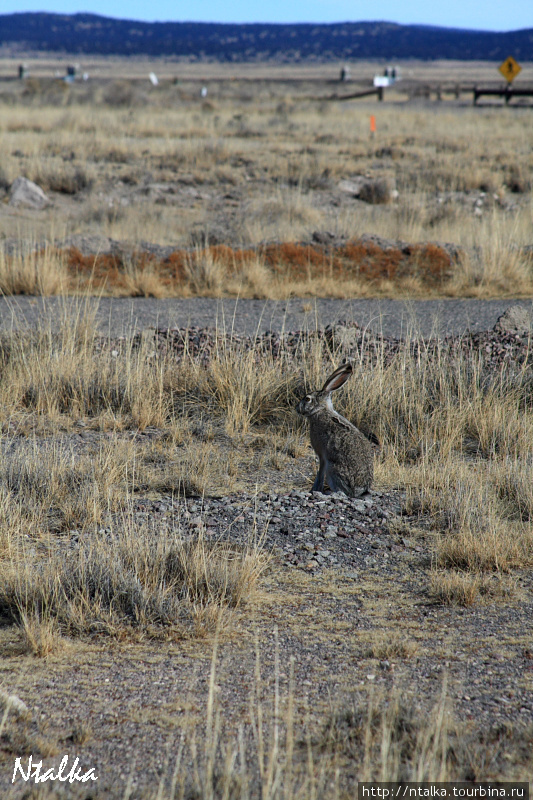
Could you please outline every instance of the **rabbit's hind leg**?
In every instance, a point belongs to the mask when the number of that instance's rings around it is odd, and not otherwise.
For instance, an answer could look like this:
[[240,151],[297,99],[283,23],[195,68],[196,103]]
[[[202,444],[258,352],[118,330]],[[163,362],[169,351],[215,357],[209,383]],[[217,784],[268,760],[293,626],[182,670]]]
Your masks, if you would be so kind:
[[341,492],[349,496],[353,496],[353,489],[343,478],[338,472],[330,468],[326,471],[326,481],[333,493]]

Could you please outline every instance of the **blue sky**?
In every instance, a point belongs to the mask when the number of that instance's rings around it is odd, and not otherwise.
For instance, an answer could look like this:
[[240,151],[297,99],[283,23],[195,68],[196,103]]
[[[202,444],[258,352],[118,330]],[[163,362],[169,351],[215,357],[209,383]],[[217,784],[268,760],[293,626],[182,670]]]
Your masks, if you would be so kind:
[[61,13],[89,12],[111,17],[153,21],[255,22],[341,22],[345,21],[384,20],[406,24],[413,23],[472,29],[502,31],[533,27],[533,0],[449,0],[438,2],[415,0],[376,0],[372,2],[356,0],[294,0],[290,2],[279,0],[257,3],[252,0],[235,0],[229,4],[217,0],[197,0],[193,3],[173,0],[154,0],[148,3],[144,0],[89,0],[0,0],[0,14],[21,11],[43,11]]

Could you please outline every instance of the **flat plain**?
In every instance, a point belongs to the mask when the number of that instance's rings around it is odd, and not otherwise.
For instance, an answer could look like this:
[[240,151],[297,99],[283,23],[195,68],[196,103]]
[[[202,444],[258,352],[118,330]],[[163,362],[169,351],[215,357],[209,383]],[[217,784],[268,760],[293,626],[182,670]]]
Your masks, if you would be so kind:
[[[0,61],[0,244],[0,284],[8,320],[0,334],[0,707],[0,793],[11,800],[26,798],[158,798],[353,798],[360,780],[530,780],[533,773],[532,490],[533,437],[531,329],[532,107],[526,103],[472,105],[471,95],[454,96],[456,82],[498,81],[492,64],[407,64],[385,101],[337,99],[368,83],[377,66],[350,64],[351,82],[337,81],[341,65],[221,65],[113,60],[79,64],[90,76],[70,84],[53,77],[67,62],[29,59],[27,80],[12,80],[18,62]],[[304,423],[293,410],[345,358],[355,367],[335,406],[375,442],[375,485],[365,498],[309,493],[316,466]],[[436,304],[441,315],[467,298],[499,304],[496,318],[519,297],[521,309],[485,331],[474,311],[468,329],[420,328],[408,308],[413,299]],[[92,784],[11,780],[16,758],[56,770],[65,755],[99,777]],[[353,310],[364,299],[374,303],[404,302],[401,330],[385,329],[386,312],[365,319]],[[19,175],[36,182],[49,198],[40,210],[11,203],[13,182]],[[131,316],[116,328],[118,303],[147,303],[140,325]],[[8,310],[49,305],[39,324],[24,324]],[[349,313],[327,322],[321,303],[345,303]],[[194,320],[199,302],[208,323]]]
[[[124,78],[125,62],[80,63],[90,78],[70,84],[51,75],[65,72],[66,62],[29,62],[27,80],[4,80],[0,85],[3,110],[0,130],[2,153],[0,236],[6,240],[0,267],[0,287],[4,292],[48,294],[84,291],[147,296],[228,296],[280,298],[288,296],[530,296],[531,155],[529,98],[515,98],[506,109],[498,99],[473,109],[471,92],[455,97],[456,86],[483,81],[498,84],[496,65],[405,64],[401,79],[380,104],[376,99],[338,100],[370,84],[376,65],[353,65],[351,82],[339,82],[340,65],[291,68],[196,65],[132,63],[133,79]],[[19,175],[31,179],[45,191],[51,203],[37,212],[9,198],[13,182]],[[525,65],[516,81],[531,81],[531,66]],[[147,76],[160,72],[160,83],[154,87]],[[441,86],[441,102],[435,100],[435,86]]]

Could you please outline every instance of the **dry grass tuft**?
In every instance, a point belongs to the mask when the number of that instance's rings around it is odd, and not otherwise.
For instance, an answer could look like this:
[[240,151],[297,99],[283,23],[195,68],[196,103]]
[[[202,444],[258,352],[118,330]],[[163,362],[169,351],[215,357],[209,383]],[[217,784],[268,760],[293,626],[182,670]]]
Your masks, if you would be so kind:
[[376,632],[372,638],[371,644],[365,654],[366,657],[382,660],[397,659],[405,659],[410,658],[416,653],[417,647],[415,642],[408,641],[403,637],[389,633]]
[[0,395],[5,411],[8,407],[48,417],[57,421],[63,417],[76,418],[106,416],[114,420],[117,428],[131,425],[142,429],[150,424],[161,425],[168,418],[171,400],[163,390],[161,369],[146,369],[146,355],[141,348],[125,358],[118,358],[108,351],[97,356],[94,350],[94,327],[91,321],[94,312],[85,313],[81,306],[78,310],[48,329],[11,338],[4,348],[5,376],[9,381]]
[[[51,545],[45,557],[26,565],[19,564],[17,571],[4,579],[0,593],[0,609],[22,627],[27,643],[36,655],[47,655],[58,643],[59,631],[68,635],[104,634],[121,638],[128,634],[153,635],[159,630],[168,629],[170,635],[179,638],[213,631],[224,609],[236,609],[252,597],[258,580],[268,564],[268,558],[256,547],[240,547],[223,542],[208,542],[200,536],[188,542],[178,534],[158,537],[155,547],[153,530],[130,526],[104,536],[82,539],[70,548]],[[227,624],[232,616],[227,613],[221,624]]]
[[507,576],[495,574],[489,575],[477,573],[463,572],[451,569],[447,571],[435,571],[430,575],[429,596],[437,604],[468,607],[480,600],[490,601],[508,599],[516,594],[516,587]]
[[451,466],[444,462],[429,469],[422,469],[418,479],[422,484],[410,501],[410,509],[430,520],[432,526],[439,534],[435,540],[436,566],[476,573],[490,571],[505,572],[516,567],[524,567],[530,564],[533,558],[533,537],[529,526],[509,521],[498,497],[491,486],[490,475],[492,470],[490,466],[476,472],[468,468],[466,464],[457,463]]
[[61,294],[67,291],[70,285],[66,255],[50,247],[46,247],[42,252],[35,251],[17,255],[8,256],[0,248],[0,293],[7,295],[27,294],[47,296]]
[[258,362],[257,355],[251,351],[240,353],[221,346],[207,374],[204,390],[215,408],[224,409],[226,431],[230,435],[247,433],[252,427],[275,424],[280,425],[294,417],[295,391],[299,384],[298,374],[288,375],[283,379],[279,379],[280,364],[266,353]]
[[533,519],[533,485],[531,481],[531,462],[527,459],[507,458],[492,471],[491,477],[499,499],[505,504],[505,511],[512,520],[518,520],[525,523],[530,523]]
[[43,618],[39,612],[34,610],[29,611],[19,609],[19,622],[23,637],[23,641],[27,651],[38,658],[46,658],[48,655],[57,653],[64,647],[65,641],[62,636],[57,620],[46,613]]
[[190,285],[191,289],[194,294],[220,294],[224,283],[225,275],[225,265],[215,258],[212,252],[208,249],[201,252],[197,251],[193,256],[185,258],[185,276]]
[[451,720],[444,701],[439,702],[431,714],[423,713],[413,702],[394,694],[389,698],[370,698],[370,702],[358,702],[355,698],[352,707],[332,714],[324,727],[318,743],[321,749],[353,758],[360,766],[360,780],[382,780],[386,774],[388,780],[442,780],[450,773],[451,749],[448,739],[453,729]]
[[100,522],[105,513],[116,511],[123,507],[125,498],[124,484],[128,468],[133,459],[133,447],[119,447],[109,444],[90,454],[77,459],[66,451],[54,447],[38,446],[38,440],[34,439],[27,447],[21,445],[17,451],[11,455],[0,470],[0,496],[4,501],[4,506],[14,510],[20,520],[24,520],[30,531],[44,530],[58,532],[78,528],[82,529]]

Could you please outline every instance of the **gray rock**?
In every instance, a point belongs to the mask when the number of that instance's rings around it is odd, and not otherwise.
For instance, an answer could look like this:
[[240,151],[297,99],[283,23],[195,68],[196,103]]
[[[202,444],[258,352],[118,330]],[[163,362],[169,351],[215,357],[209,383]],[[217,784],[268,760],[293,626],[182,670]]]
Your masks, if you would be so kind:
[[496,324],[494,330],[500,331],[530,332],[532,325],[532,319],[531,314],[527,309],[517,305],[509,307],[498,319]]
[[39,186],[26,178],[20,176],[13,181],[10,191],[9,206],[20,207],[39,210],[43,209],[49,205],[51,201]]
[[19,714],[25,715],[29,713],[27,705],[16,695],[8,693],[0,689],[0,705],[8,710],[12,710]]
[[337,238],[334,232],[328,231],[315,231],[312,235],[312,241],[318,244],[326,245],[333,244]]
[[58,248],[63,249],[75,248],[84,256],[97,254],[102,255],[106,255],[120,253],[126,249],[119,241],[106,237],[93,234],[72,234],[65,238],[56,241],[55,244]]
[[349,194],[355,197],[358,197],[362,186],[363,186],[366,180],[364,176],[356,176],[350,180],[346,179],[339,181],[338,187],[343,193]]

